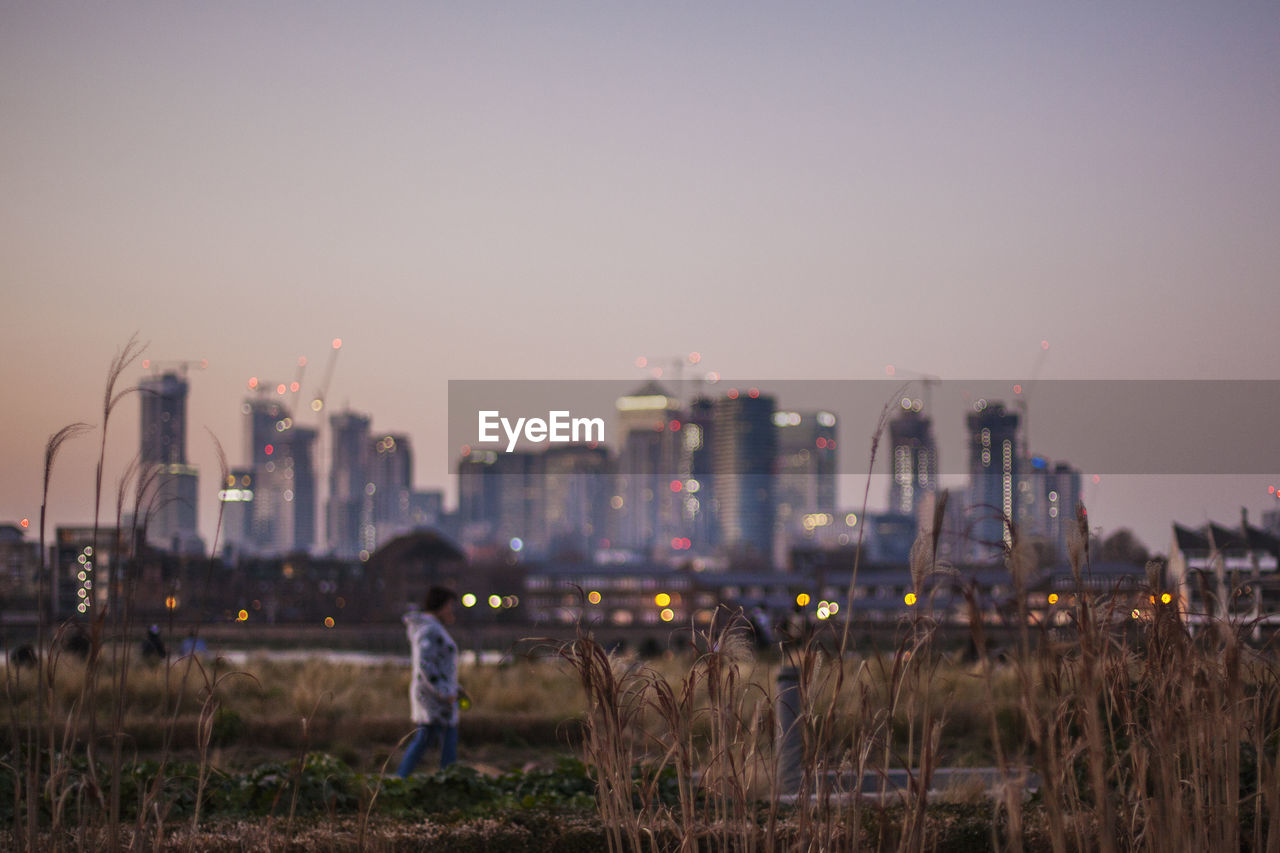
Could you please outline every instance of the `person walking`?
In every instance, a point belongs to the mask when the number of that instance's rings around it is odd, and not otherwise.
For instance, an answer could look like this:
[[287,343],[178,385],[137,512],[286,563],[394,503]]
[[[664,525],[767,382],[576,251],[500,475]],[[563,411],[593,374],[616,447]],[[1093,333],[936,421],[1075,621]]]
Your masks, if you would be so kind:
[[458,688],[457,675],[458,649],[445,627],[455,621],[454,606],[457,596],[453,590],[433,585],[426,593],[422,612],[409,612],[404,618],[412,653],[412,673],[410,687],[411,715],[417,729],[398,770],[398,776],[407,779],[428,749],[441,748],[440,767],[444,769],[457,761]]

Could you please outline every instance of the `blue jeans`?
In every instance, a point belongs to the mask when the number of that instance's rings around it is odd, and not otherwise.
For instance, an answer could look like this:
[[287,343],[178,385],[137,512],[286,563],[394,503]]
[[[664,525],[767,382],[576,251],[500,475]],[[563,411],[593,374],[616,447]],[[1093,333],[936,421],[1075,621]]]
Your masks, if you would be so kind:
[[446,768],[457,761],[458,730],[456,726],[446,726],[442,724],[424,724],[419,726],[396,773],[402,778],[407,778],[417,765],[426,750],[441,747],[441,769]]

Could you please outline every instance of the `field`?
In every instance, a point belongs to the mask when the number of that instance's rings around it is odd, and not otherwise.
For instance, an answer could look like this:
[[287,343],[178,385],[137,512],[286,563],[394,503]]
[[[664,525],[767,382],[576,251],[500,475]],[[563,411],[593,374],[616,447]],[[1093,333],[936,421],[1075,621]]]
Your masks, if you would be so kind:
[[[1091,585],[1088,532],[1082,507],[1069,544],[1075,587],[1040,624],[1027,612],[1027,584],[1037,566],[1033,549],[1013,530],[1005,555],[1013,633],[991,648],[975,589],[967,586],[969,638],[959,654],[930,611],[930,578],[956,572],[938,559],[936,534],[922,533],[911,553],[908,606],[891,641],[875,652],[852,642],[847,622],[761,650],[733,612],[715,621],[687,653],[647,661],[609,653],[583,624],[572,641],[542,645],[541,657],[466,669],[461,676],[476,704],[462,719],[462,767],[402,780],[387,777],[408,735],[406,671],[401,667],[279,663],[265,656],[234,668],[217,658],[146,663],[118,639],[137,635],[130,604],[137,581],[127,569],[92,616],[84,660],[60,652],[60,626],[41,624],[29,667],[7,667],[1,729],[4,771],[0,778],[0,847],[33,850],[399,849],[570,851],[813,850],[1280,851],[1280,677],[1273,648],[1250,646],[1251,624],[1228,616],[1191,629],[1179,599],[1162,597],[1160,565],[1149,565],[1149,610],[1128,612],[1132,602]],[[104,398],[103,431],[120,396],[114,382],[137,353],[132,342],[112,366]],[[78,426],[51,437],[46,455],[46,483],[59,447]],[[986,767],[982,776],[946,775],[956,767]],[[128,483],[119,488],[117,517],[129,503]],[[141,485],[131,507],[146,506]],[[944,492],[932,528],[939,531]]]
[[[427,838],[446,849],[500,842],[516,849],[1044,849],[1269,849],[1277,842],[1277,677],[1269,656],[1240,642],[1241,625],[1192,638],[1174,608],[1158,611],[1137,638],[1111,631],[1104,600],[1080,596],[1066,632],[1027,629],[1017,650],[987,654],[980,625],[974,624],[976,656],[935,649],[927,605],[902,622],[898,646],[864,658],[816,642],[760,651],[739,628],[704,638],[700,651],[647,661],[611,655],[585,632],[547,655],[463,668],[462,679],[475,703],[462,717],[461,767],[404,781],[390,777],[407,736],[407,672],[403,666],[274,661],[264,655],[235,668],[216,658],[112,666],[106,653],[93,666],[65,655],[51,661],[40,690],[34,669],[8,668],[3,733],[13,772],[0,800],[14,842],[42,848],[221,849],[231,843],[264,849],[421,849]],[[941,783],[939,768],[990,767],[994,782]],[[779,678],[796,676],[789,694]],[[906,783],[889,781],[904,768]]]

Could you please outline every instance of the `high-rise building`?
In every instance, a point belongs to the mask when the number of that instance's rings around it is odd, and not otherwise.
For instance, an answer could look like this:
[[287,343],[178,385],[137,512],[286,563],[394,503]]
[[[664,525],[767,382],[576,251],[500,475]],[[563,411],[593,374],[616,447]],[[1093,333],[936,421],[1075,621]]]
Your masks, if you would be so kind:
[[52,553],[53,573],[50,589],[51,611],[60,617],[89,613],[94,606],[107,606],[113,570],[120,564],[119,558],[130,540],[129,530],[113,527],[96,529],[91,526],[58,526],[56,530]]
[[720,534],[714,486],[714,402],[708,398],[699,397],[690,404],[686,419],[680,432],[680,476],[683,486],[680,496],[680,526],[684,536],[689,538],[691,551],[696,554],[711,553],[719,544]]
[[329,494],[326,515],[326,535],[327,547],[334,557],[352,559],[358,557],[365,546],[362,534],[362,526],[366,503],[370,497],[367,493],[369,483],[370,417],[350,411],[330,415],[331,457],[329,475]]
[[588,558],[607,541],[606,528],[612,488],[612,465],[605,448],[582,445],[551,446],[543,455],[543,517],[548,552],[553,558],[573,556],[582,559]]
[[314,429],[296,425],[285,405],[263,396],[245,402],[242,411],[249,417],[248,428],[250,467],[254,484],[250,528],[246,543],[246,552],[265,555],[311,550],[316,543],[316,482],[313,455],[317,433]]
[[221,513],[217,549],[230,561],[241,555],[258,553],[254,538],[254,473],[252,468],[235,468],[230,471],[218,495]]
[[814,538],[816,528],[833,525],[836,517],[837,423],[835,414],[826,411],[814,412],[778,411],[772,416],[777,432],[777,478],[776,483],[777,525],[788,544]]
[[469,543],[483,536],[480,529],[495,527],[499,513],[500,501],[500,483],[494,471],[499,452],[491,450],[471,450],[459,459],[457,468],[458,486],[458,521],[463,540]]
[[459,533],[462,543],[473,550],[487,548],[509,548],[523,552],[527,546],[531,555],[539,553],[545,543],[545,517],[543,511],[542,455],[520,451],[507,453],[489,450],[473,450],[459,460],[458,467],[459,508],[458,517]]
[[408,436],[401,434],[378,434],[371,442],[368,454],[369,474],[369,486],[366,490],[371,500],[367,504],[366,535],[372,527],[373,539],[366,537],[363,547],[371,553],[378,547],[410,529],[410,504],[413,468],[411,444]]
[[294,535],[290,551],[311,552],[318,542],[317,531],[318,504],[317,483],[314,460],[317,429],[293,425],[286,433],[286,480],[291,481],[291,486],[285,490],[285,501],[292,505]]
[[410,521],[413,529],[430,528],[439,528],[446,522],[443,504],[443,492],[439,490],[413,491],[410,497]]
[[6,590],[6,607],[21,610],[34,610],[38,602],[39,587],[42,580],[39,540],[29,541],[24,539],[24,528],[10,524],[0,524],[0,582]]
[[1013,516],[1019,536],[1040,541],[1048,547],[1047,556],[1057,563],[1067,560],[1067,537],[1081,493],[1081,473],[1066,462],[1053,463],[1044,456],[1032,455],[1019,460]]
[[140,461],[145,465],[155,464],[186,463],[186,403],[189,386],[185,379],[175,372],[166,372],[159,375],[148,376],[139,382],[139,398],[141,406],[140,433]]
[[617,466],[616,490],[612,498],[612,538],[614,546],[648,554],[668,554],[672,540],[682,533],[681,521],[683,484],[679,481],[683,419],[679,401],[655,382],[649,382],[630,395],[619,398],[616,403],[622,436]]
[[1016,485],[1019,472],[1018,415],[1005,409],[1003,403],[980,400],[968,416],[970,490],[969,499],[971,558],[983,559],[1011,542],[1009,523],[1015,518]]
[[545,502],[543,468],[543,454],[524,451],[514,451],[509,453],[500,453],[492,471],[498,482],[498,512],[497,523],[491,543],[517,552],[524,551],[529,557],[545,553],[546,541]]
[[1082,478],[1081,472],[1066,462],[1059,462],[1047,471],[1045,479],[1045,504],[1047,517],[1045,535],[1052,546],[1055,559],[1064,563],[1068,558],[1068,542],[1070,526],[1076,523],[1076,512],[1082,496],[1081,484]]
[[930,418],[922,413],[916,401],[904,398],[901,410],[889,423],[892,474],[889,498],[889,513],[914,517],[919,523],[921,506],[937,491],[938,455]]
[[149,506],[139,508],[146,514],[146,540],[154,547],[176,553],[201,553],[204,547],[198,533],[198,470],[188,463],[186,453],[186,405],[189,386],[185,378],[172,371],[144,378],[139,384],[140,412],[140,477],[148,484]]
[[717,502],[722,546],[734,554],[772,562],[777,501],[774,490],[777,455],[777,430],[773,420],[775,400],[752,389],[747,392],[732,391],[716,401],[714,409],[714,488]]
[[249,554],[266,555],[285,552],[292,537],[292,523],[286,512],[284,497],[283,465],[277,465],[277,448],[282,448],[281,433],[286,427],[288,415],[283,405],[263,396],[244,402],[242,410],[248,417],[247,429],[249,469],[252,473],[253,492],[244,551]]

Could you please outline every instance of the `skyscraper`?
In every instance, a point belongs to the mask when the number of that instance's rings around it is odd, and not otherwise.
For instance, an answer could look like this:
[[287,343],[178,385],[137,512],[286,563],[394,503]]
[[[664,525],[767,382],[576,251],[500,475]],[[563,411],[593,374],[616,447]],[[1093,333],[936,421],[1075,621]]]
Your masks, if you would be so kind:
[[543,455],[543,512],[548,552],[553,558],[566,557],[589,558],[605,539],[610,499],[612,495],[612,465],[605,448],[582,445],[552,446]]
[[1045,501],[1047,518],[1045,536],[1052,545],[1056,561],[1065,562],[1068,558],[1068,531],[1076,522],[1076,508],[1081,503],[1082,492],[1081,488],[1082,476],[1080,471],[1066,462],[1059,462],[1048,471],[1045,478]]
[[531,554],[540,552],[545,542],[545,517],[543,506],[542,454],[517,451],[507,453],[489,450],[471,450],[458,463],[459,515],[460,538],[470,548],[511,548],[524,551],[527,542]]
[[221,503],[220,534],[217,547],[227,560],[234,560],[240,555],[258,553],[254,541],[254,472],[252,468],[233,468],[229,473],[217,497]]
[[314,449],[318,433],[315,428],[293,425],[285,434],[286,462],[286,479],[291,482],[284,495],[286,503],[292,504],[293,528],[293,539],[288,551],[311,552],[317,544],[317,522],[318,500],[317,496]]
[[630,395],[619,398],[616,403],[622,434],[622,443],[617,465],[616,491],[611,502],[613,509],[613,545],[646,553],[668,553],[671,539],[680,533],[681,504],[679,479],[683,417],[678,400],[672,397],[657,383],[651,381]]
[[508,453],[499,453],[492,470],[498,482],[498,516],[493,544],[534,555],[543,553],[546,542],[546,532],[543,466],[543,454],[525,451],[515,451]]
[[837,425],[836,416],[828,411],[813,412],[779,411],[773,415],[778,447],[776,493],[778,527],[787,535],[787,542],[812,537],[816,526],[825,526],[834,523],[836,511]]
[[358,557],[364,547],[362,535],[362,519],[367,498],[366,489],[369,483],[370,417],[349,411],[330,415],[331,457],[329,476],[329,494],[326,515],[326,538],[328,550],[336,557],[350,559]]
[[276,464],[276,446],[281,444],[280,433],[285,428],[287,413],[282,404],[261,395],[244,403],[241,410],[248,416],[247,429],[249,468],[253,485],[253,495],[244,545],[246,554],[273,554],[287,551],[285,543],[291,540],[292,526],[286,515],[283,496],[283,467]]
[[777,456],[777,431],[773,421],[775,400],[752,389],[747,392],[730,391],[728,395],[717,400],[714,409],[714,487],[718,509],[722,545],[739,556],[749,556],[758,560],[772,561],[776,512],[774,485]]
[[500,484],[494,470],[499,452],[491,450],[470,450],[458,460],[457,468],[458,486],[458,521],[464,541],[469,544],[483,536],[482,529],[495,529],[500,506]]
[[374,536],[372,543],[366,538],[364,547],[371,552],[381,545],[410,529],[410,502],[413,467],[411,445],[408,436],[401,434],[378,434],[371,441],[368,456],[370,487],[366,488],[369,498],[366,525],[372,525]]
[[969,442],[970,497],[969,501],[971,556],[979,560],[991,556],[993,550],[1009,545],[1011,538],[1008,522],[1015,518],[1016,484],[1019,471],[1018,427],[1019,415],[1006,409],[1002,403],[979,400],[967,418]]
[[140,476],[152,482],[150,504],[139,509],[146,514],[146,539],[151,546],[177,553],[201,553],[204,549],[198,533],[198,470],[186,461],[186,409],[188,382],[175,371],[144,378],[139,384],[140,412]]
[[250,527],[245,543],[247,552],[261,554],[281,554],[296,551],[308,551],[315,545],[316,509],[315,468],[313,458],[316,430],[295,424],[288,409],[281,403],[261,395],[244,403],[242,410],[249,418],[247,431],[252,479],[254,483]]
[[899,412],[889,423],[892,475],[889,498],[889,512],[900,515],[909,515],[919,521],[921,504],[937,491],[938,457],[930,418],[922,414],[917,401],[904,398]]
[[709,553],[719,545],[720,537],[717,502],[714,487],[714,402],[706,397],[699,397],[692,402],[680,433],[680,477],[684,486],[680,495],[680,526],[684,536],[690,538],[690,549],[695,553]]

